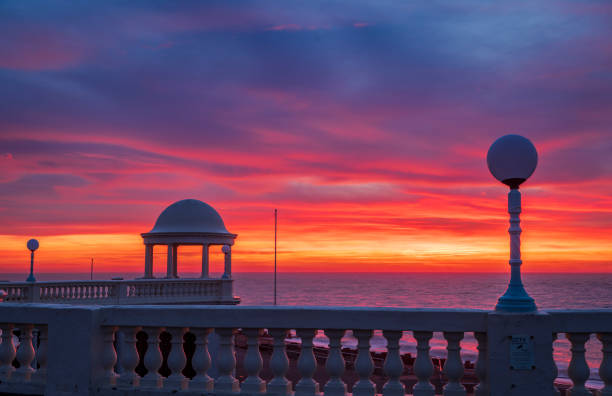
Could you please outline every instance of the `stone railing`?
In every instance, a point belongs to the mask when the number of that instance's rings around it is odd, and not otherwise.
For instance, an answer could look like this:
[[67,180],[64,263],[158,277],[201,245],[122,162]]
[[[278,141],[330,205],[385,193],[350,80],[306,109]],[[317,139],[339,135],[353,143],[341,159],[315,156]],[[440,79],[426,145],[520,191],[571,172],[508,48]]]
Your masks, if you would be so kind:
[[239,298],[233,296],[233,281],[229,279],[161,279],[152,279],[89,281],[69,281],[47,282],[0,282],[0,291],[5,292],[2,298],[3,302],[33,302],[83,304],[208,304],[235,304],[239,303]]
[[[556,374],[552,353],[554,335],[564,331],[573,346],[569,374],[572,381],[571,395],[592,395],[584,386],[590,372],[584,356],[584,342],[590,333],[596,333],[603,344],[603,357],[599,371],[604,387],[599,394],[609,396],[612,390],[612,310],[539,312],[534,314],[503,314],[479,310],[364,308],[178,306],[113,306],[109,307],[0,303],[0,327],[3,333],[0,348],[0,393],[62,395],[183,394],[314,396],[343,396],[350,392],[356,396],[401,396],[407,393],[434,396],[433,375],[435,370],[430,354],[430,342],[434,332],[441,332],[446,342],[446,355],[442,369],[444,384],[442,394],[448,396],[467,395],[462,381],[465,363],[460,353],[462,340],[466,333],[473,333],[479,343],[475,374],[480,383],[474,389],[474,395],[559,395],[553,384]],[[386,382],[379,388],[371,381],[375,365],[372,360],[370,340],[375,330],[380,330],[387,343],[385,360],[381,370]],[[404,361],[399,352],[399,340],[407,330],[415,338],[417,353],[410,372],[406,372]],[[357,350],[349,364],[355,374],[350,381],[346,378],[347,354],[340,342],[348,329],[357,340]],[[330,340],[324,361],[314,355],[313,341],[317,330],[323,330]],[[246,350],[240,359],[236,358],[235,339],[239,328],[241,338],[246,338]],[[291,330],[301,339],[300,344],[288,344],[286,338]],[[286,352],[297,345],[298,351],[294,363],[290,363]],[[264,345],[261,334],[264,329],[271,335],[271,343]],[[323,370],[326,379],[321,383],[315,381],[315,373]],[[266,361],[261,357],[265,346],[271,349],[271,356]],[[19,346],[16,351],[13,333],[19,329]],[[299,375],[292,382],[287,378],[291,369]],[[271,372],[267,381],[262,380],[263,368]],[[407,388],[407,375],[416,378]]]

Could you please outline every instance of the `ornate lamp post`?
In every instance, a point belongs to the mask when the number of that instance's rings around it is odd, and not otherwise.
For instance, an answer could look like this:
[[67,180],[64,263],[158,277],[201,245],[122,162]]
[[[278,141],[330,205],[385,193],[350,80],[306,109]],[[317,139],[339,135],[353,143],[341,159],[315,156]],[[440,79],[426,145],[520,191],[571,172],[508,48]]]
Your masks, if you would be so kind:
[[34,257],[34,251],[38,249],[39,245],[39,242],[35,239],[30,239],[27,243],[27,248],[30,250],[31,254],[31,258],[30,273],[27,279],[26,278],[26,282],[35,282],[36,280],[33,273]]
[[520,268],[522,263],[520,249],[520,235],[522,231],[520,227],[521,197],[519,186],[532,175],[537,165],[537,152],[530,140],[519,135],[506,135],[496,140],[491,146],[487,154],[487,164],[490,171],[496,179],[510,187],[510,191],[508,195],[508,211],[510,215],[510,226],[508,231],[510,235],[510,256],[511,278],[506,292],[499,298],[495,310],[509,312],[528,312],[537,310],[534,300],[527,293],[522,285]]

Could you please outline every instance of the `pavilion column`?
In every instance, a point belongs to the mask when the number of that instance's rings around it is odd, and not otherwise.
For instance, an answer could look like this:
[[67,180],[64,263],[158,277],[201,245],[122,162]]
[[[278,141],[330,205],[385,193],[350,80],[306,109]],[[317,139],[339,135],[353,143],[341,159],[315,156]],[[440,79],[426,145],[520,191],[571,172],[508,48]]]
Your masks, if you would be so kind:
[[209,278],[209,244],[203,244],[202,249],[202,267],[201,278]]
[[174,273],[173,266],[175,261],[173,256],[175,252],[174,245],[172,244],[168,244],[167,247],[168,247],[167,256],[167,274],[166,278],[172,278]]
[[145,244],[145,261],[144,278],[147,279],[153,278],[153,246],[155,245],[149,244]]
[[231,246],[229,245],[224,245],[222,249],[223,252],[225,256],[224,275],[223,273],[222,279],[231,279]]
[[172,256],[173,260],[172,271],[173,269],[172,276],[174,278],[178,278],[177,264],[178,248],[178,244],[173,244],[173,252]]

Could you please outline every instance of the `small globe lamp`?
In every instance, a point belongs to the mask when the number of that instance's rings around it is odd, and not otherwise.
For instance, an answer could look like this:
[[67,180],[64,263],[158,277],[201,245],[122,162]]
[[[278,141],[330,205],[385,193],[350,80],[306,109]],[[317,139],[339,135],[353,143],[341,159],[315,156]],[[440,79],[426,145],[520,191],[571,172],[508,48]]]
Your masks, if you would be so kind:
[[510,134],[500,137],[490,147],[487,154],[487,165],[492,175],[498,180],[510,188],[508,196],[508,211],[510,215],[510,226],[508,230],[510,237],[510,258],[511,276],[507,291],[499,298],[495,310],[505,312],[531,312],[537,310],[534,300],[527,294],[522,283],[520,268],[522,263],[520,249],[520,235],[522,231],[520,227],[521,197],[518,187],[532,175],[537,165],[538,158],[536,149],[530,140],[522,136]]
[[27,279],[26,278],[26,282],[35,282],[36,280],[33,273],[34,257],[34,251],[38,249],[39,247],[39,242],[35,239],[30,239],[27,243],[27,248],[30,250],[31,254],[30,273]]

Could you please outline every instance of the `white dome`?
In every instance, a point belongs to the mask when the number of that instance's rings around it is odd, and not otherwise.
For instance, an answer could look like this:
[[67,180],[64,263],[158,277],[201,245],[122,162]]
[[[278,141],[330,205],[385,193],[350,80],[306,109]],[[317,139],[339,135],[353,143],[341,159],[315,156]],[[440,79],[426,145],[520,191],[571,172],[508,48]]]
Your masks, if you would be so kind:
[[159,216],[153,228],[149,233],[206,233],[229,234],[219,213],[211,206],[199,200],[193,199],[185,199],[174,203],[167,207]]

